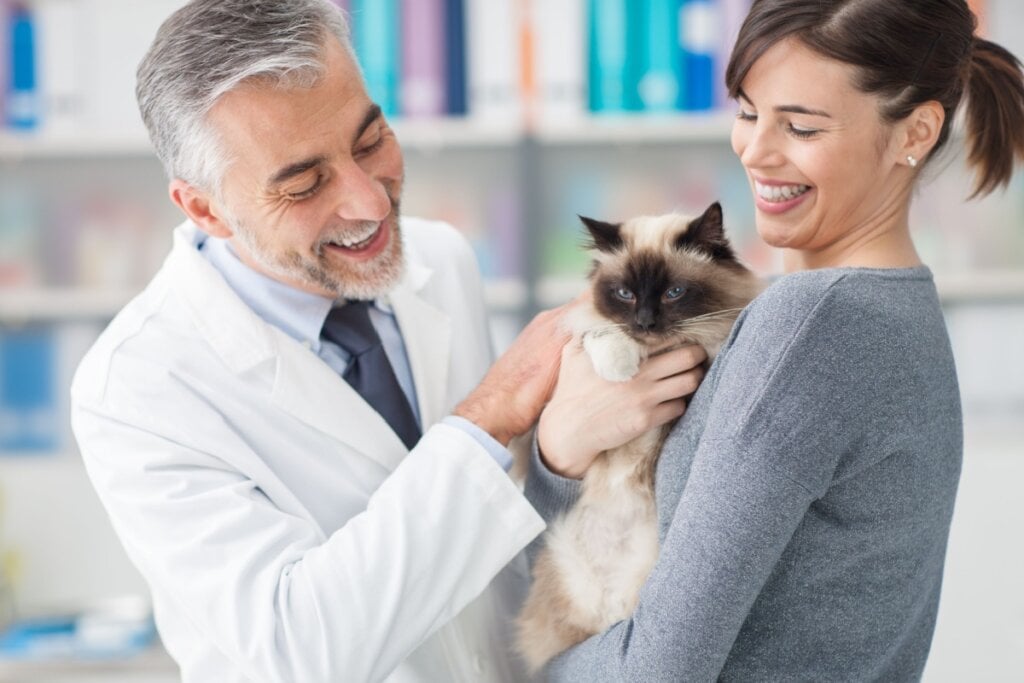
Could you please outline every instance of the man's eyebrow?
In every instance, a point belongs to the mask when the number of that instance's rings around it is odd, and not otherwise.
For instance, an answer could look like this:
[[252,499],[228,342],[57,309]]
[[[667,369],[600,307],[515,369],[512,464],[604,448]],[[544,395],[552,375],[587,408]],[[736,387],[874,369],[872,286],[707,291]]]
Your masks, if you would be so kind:
[[381,117],[382,113],[381,107],[373,103],[367,111],[360,125],[357,129],[352,141],[352,145],[355,146],[362,135],[377,119]]
[[291,164],[280,170],[272,176],[268,182],[268,186],[272,187],[280,184],[294,177],[301,175],[309,170],[326,162],[326,157],[322,156],[307,159]]
[[[812,109],[798,105],[781,105],[773,108],[777,112],[794,113],[807,115],[818,116],[828,118],[833,118],[830,114],[822,110]],[[747,101],[748,103],[753,104],[752,100],[746,94],[742,89],[738,89],[737,93],[739,97]]]
[[[293,163],[276,172],[268,181],[268,186],[273,187],[304,173],[313,168],[326,162],[326,157],[322,155]],[[352,144],[355,145],[366,130],[383,114],[379,105],[373,104],[367,111],[354,136]]]

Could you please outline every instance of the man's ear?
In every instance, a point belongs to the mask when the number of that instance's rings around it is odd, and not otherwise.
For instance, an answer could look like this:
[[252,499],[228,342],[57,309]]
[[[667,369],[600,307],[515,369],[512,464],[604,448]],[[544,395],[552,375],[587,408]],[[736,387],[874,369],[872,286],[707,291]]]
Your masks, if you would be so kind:
[[936,101],[929,101],[919,105],[902,123],[902,146],[898,149],[899,163],[909,163],[906,157],[910,157],[919,162],[923,161],[933,149],[940,135],[945,118],[945,113],[941,104]]
[[206,233],[213,237],[227,239],[233,237],[233,232],[228,223],[223,217],[219,207],[209,194],[180,179],[173,179],[169,184],[169,193],[171,201],[179,207],[193,223]]

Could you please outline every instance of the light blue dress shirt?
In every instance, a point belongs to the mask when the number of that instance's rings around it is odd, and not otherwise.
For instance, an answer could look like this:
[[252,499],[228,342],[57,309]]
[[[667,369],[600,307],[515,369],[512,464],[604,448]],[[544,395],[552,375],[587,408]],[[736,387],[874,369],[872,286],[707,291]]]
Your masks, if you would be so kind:
[[[317,354],[335,372],[343,374],[352,356],[341,347],[320,337],[324,321],[336,301],[330,298],[297,289],[253,270],[237,257],[226,240],[206,236],[199,246],[201,252],[235,292],[256,314]],[[418,423],[421,419],[416,398],[415,385],[401,333],[394,315],[385,302],[377,301],[369,309],[370,319],[382,341],[385,352]],[[451,415],[444,418],[443,422],[464,431],[480,443],[506,472],[513,462],[510,453],[488,433],[470,421],[458,416]]]

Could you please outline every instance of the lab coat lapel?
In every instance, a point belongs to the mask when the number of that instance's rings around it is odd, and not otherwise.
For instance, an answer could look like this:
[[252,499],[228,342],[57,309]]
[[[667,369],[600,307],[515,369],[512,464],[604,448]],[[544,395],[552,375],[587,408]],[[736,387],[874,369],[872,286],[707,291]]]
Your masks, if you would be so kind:
[[253,391],[265,390],[267,377],[261,373],[272,372],[272,400],[279,408],[312,427],[334,438],[390,470],[394,469],[409,452],[383,418],[366,403],[337,373],[333,371],[314,353],[261,319],[232,291],[223,278],[197,251],[195,245],[200,237],[194,225],[186,223],[175,232],[175,248],[168,260],[169,275],[174,278],[187,306],[191,309],[198,328],[228,367],[238,375],[253,383]]
[[419,292],[429,278],[430,271],[421,267],[412,270],[402,284],[391,292],[389,299],[401,332],[410,364],[417,394],[421,424],[424,431],[444,417],[450,407],[445,404],[448,386],[450,349],[451,345],[451,322],[449,316],[424,299]]
[[326,366],[321,359],[300,345],[282,335],[273,392],[274,400],[279,407],[311,426],[335,438],[392,471],[408,453],[405,446],[383,418],[339,375]]

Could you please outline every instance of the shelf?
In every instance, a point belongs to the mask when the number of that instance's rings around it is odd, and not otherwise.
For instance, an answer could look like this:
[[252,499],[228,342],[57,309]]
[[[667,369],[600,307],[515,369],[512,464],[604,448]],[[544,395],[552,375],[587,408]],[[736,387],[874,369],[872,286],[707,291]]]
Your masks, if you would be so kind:
[[[541,123],[531,133],[519,122],[486,122],[470,118],[395,119],[391,123],[402,146],[407,150],[428,153],[449,149],[495,148],[516,146],[529,137],[547,145],[701,142],[725,143],[729,140],[733,119],[730,113],[717,112],[708,114],[625,115],[589,116],[575,120]],[[8,131],[0,132],[0,160],[36,160],[103,157],[125,158],[155,156],[145,131],[134,127],[122,132],[89,130],[54,132],[44,130],[19,133]]]
[[524,280],[509,278],[505,279],[484,281],[484,298],[488,308],[494,312],[519,312],[527,305],[527,287]]
[[[36,160],[101,157],[127,158],[156,156],[145,131],[133,130],[122,133],[110,132],[98,133],[93,131],[50,133],[45,131],[18,133],[0,132],[0,160]],[[392,123],[402,146],[407,149],[428,152],[450,148],[511,147],[523,139],[522,127],[483,123],[471,119],[448,119],[398,120]]]
[[8,132],[0,133],[0,160],[56,159],[106,157],[128,158],[133,157],[156,157],[148,139],[143,132],[127,133],[106,132],[102,133],[84,131],[80,133],[55,133],[37,132],[18,134]]
[[396,119],[389,121],[403,149],[425,152],[439,151],[443,149],[464,148],[512,147],[520,143],[523,138],[523,130],[520,125],[482,122],[471,118],[449,118],[430,119]]
[[37,289],[15,289],[0,289],[0,322],[17,323],[32,321],[99,319],[110,319],[136,294],[138,290],[57,288]]
[[[945,274],[939,273],[935,275],[936,286],[942,303],[948,306],[967,304],[986,304],[991,303],[1024,305],[1024,270],[982,270],[975,272],[968,272]],[[560,276],[542,278],[537,287],[537,302],[543,308],[550,308],[564,304],[579,295],[588,284],[582,277]]]
[[935,279],[940,298],[944,304],[954,305],[959,304],[1009,303],[1024,304],[1024,270],[981,270],[983,271],[943,274],[937,272]]
[[535,132],[536,139],[543,144],[553,145],[626,144],[648,144],[694,142],[728,143],[735,118],[732,113],[717,111],[712,113],[690,114],[653,114],[593,116],[574,121],[550,122],[539,125]]
[[0,659],[0,681],[18,681],[58,679],[67,680],[80,677],[84,680],[97,680],[101,676],[108,681],[120,680],[129,681],[169,681],[178,680],[180,673],[177,665],[158,642],[135,656],[120,658],[25,660]]
[[[110,320],[139,292],[133,289],[99,289],[47,288],[29,289],[0,289],[0,324],[22,324],[34,321],[83,320]],[[517,279],[488,281],[484,282],[484,297],[489,308],[496,312],[520,311],[527,303],[526,283]]]

